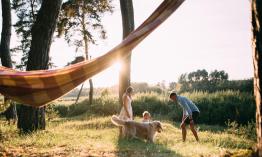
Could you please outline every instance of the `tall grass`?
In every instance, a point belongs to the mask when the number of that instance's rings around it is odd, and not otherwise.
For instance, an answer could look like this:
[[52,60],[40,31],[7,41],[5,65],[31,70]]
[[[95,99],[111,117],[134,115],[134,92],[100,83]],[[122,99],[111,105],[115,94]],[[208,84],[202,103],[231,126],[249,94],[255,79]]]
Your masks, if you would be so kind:
[[103,116],[116,114],[119,110],[120,107],[119,106],[118,100],[116,97],[110,96],[101,96],[103,97],[95,98],[93,101],[92,105],[90,105],[88,100],[85,100],[77,104],[69,105],[58,104],[53,108],[58,112],[61,117],[71,117],[75,116],[80,115],[87,112],[88,113],[90,114],[103,115]]

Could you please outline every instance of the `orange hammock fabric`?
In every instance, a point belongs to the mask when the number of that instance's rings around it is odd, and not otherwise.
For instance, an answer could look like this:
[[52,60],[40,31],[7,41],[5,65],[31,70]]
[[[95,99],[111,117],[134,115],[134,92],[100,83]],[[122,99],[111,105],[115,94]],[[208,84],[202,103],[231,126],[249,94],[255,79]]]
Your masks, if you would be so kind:
[[129,55],[132,49],[136,46],[148,35],[157,27],[163,22],[185,1],[183,0],[164,0],[161,5],[157,8],[147,20],[135,30],[128,35],[122,42],[104,55],[92,60],[83,62],[60,69],[54,70],[46,70],[30,71],[22,72],[0,66],[0,93],[11,98],[12,99],[24,104],[37,107],[42,106],[58,98],[67,93],[89,78],[98,73],[102,71],[110,66],[119,59],[122,59]]

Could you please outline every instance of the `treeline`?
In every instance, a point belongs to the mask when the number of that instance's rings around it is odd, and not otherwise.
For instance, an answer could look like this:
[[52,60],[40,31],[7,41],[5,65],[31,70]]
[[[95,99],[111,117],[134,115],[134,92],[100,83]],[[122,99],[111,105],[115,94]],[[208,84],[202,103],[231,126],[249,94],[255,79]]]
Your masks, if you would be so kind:
[[167,86],[165,82],[166,81],[159,82],[155,85],[150,85],[146,83],[132,83],[132,85],[137,93],[142,93],[153,92],[161,94],[164,93],[171,91],[175,91],[179,93],[179,94],[187,92],[191,93],[195,91],[203,91],[211,93],[219,91],[224,91],[229,90],[242,92],[253,93],[253,78],[242,80],[229,80],[229,75],[223,70],[220,71],[216,70],[212,71],[209,73],[204,69],[200,70],[197,70],[189,73],[185,73],[180,75],[177,82],[170,82]]
[[214,92],[219,91],[232,90],[236,90],[242,92],[253,92],[253,79],[239,80],[228,80],[228,74],[223,70],[219,71],[215,70],[209,73],[204,69],[203,70],[199,70],[191,72],[187,74],[187,73],[180,75],[180,76],[177,83],[170,84],[172,88],[179,92],[180,93],[186,92],[201,91]]
[[[203,91],[211,93],[218,91],[224,91],[229,90],[242,92],[253,93],[253,78],[242,80],[228,80],[229,76],[224,70],[219,71],[217,70],[212,71],[209,73],[204,69],[198,70],[188,73],[181,74],[177,82],[171,82],[167,85],[165,81],[159,82],[155,85],[151,85],[145,82],[135,82],[131,83],[136,93],[150,93],[152,92],[160,94],[167,93],[171,91],[175,91],[179,93],[179,94],[187,92],[191,93],[195,91]],[[94,96],[109,95],[118,95],[118,86],[113,86],[106,88],[96,88],[94,92]],[[76,88],[65,96],[70,97],[76,97],[79,91],[80,90]],[[87,96],[90,89],[84,88],[81,94],[83,96]]]
[[[151,85],[147,83],[143,82],[135,82],[131,83],[131,85],[135,90],[135,93],[148,93],[152,92],[160,94],[168,90],[168,89],[163,83],[159,83],[155,85]],[[97,97],[105,95],[114,95],[114,96],[118,95],[118,86],[113,86],[111,87],[105,87],[95,88],[94,93],[94,97]],[[80,89],[76,88],[70,92],[66,95],[63,97],[76,97],[78,94]],[[84,88],[81,93],[81,96],[87,96],[89,91],[89,88]]]

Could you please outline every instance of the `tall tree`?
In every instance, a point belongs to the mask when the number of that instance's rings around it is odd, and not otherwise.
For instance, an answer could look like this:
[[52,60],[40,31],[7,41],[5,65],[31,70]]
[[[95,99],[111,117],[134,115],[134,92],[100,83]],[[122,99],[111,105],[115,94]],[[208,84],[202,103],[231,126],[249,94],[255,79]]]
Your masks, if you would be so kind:
[[257,140],[257,148],[258,156],[262,157],[262,99],[262,71],[262,21],[262,1],[260,0],[253,0],[252,3],[252,24],[253,38],[252,42],[253,48],[253,55],[254,75],[254,90],[256,105],[256,120]]
[[[10,49],[11,31],[11,23],[12,25],[11,18],[11,7],[10,0],[1,0],[2,6],[2,31],[1,36],[0,51],[0,55],[2,66],[3,66],[7,67],[12,68],[12,62],[10,53]],[[16,111],[16,105],[14,104],[12,105],[10,105],[9,109],[13,110],[11,111]],[[8,99],[3,99],[6,100]]]
[[[42,0],[13,0],[12,7],[14,10],[17,17],[17,21],[14,25],[15,31],[19,41],[19,44],[14,47],[14,48],[10,50],[16,54],[22,54],[22,56],[20,62],[16,63],[16,68],[20,69],[21,70],[25,70],[26,68],[27,63],[28,59],[28,54],[30,49],[32,37],[31,30],[37,16],[37,14],[40,8]],[[51,62],[51,58],[49,58],[49,68],[55,67],[54,63]]]
[[[134,17],[133,4],[132,0],[120,0],[120,5],[122,17],[123,36],[123,39],[131,32],[134,30]],[[122,96],[125,91],[125,90],[131,83],[130,79],[131,67],[131,52],[130,55],[122,61],[119,76],[119,102],[122,103]]]
[[1,62],[3,66],[7,67],[12,68],[12,63],[10,53],[10,48],[11,30],[11,7],[10,0],[1,0],[2,6],[2,31],[1,35],[0,52]]
[[[93,32],[98,32],[100,38],[105,39],[106,37],[106,32],[101,22],[102,14],[108,12],[112,12],[111,0],[92,0],[94,1],[86,0],[69,0],[62,4],[62,11],[60,15],[60,19],[58,25],[58,32],[60,36],[64,33],[65,38],[68,44],[76,46],[76,51],[82,51],[86,60],[90,59],[89,47],[90,43],[92,44],[96,44],[95,36]],[[89,93],[89,104],[92,104],[93,96],[93,84],[92,79],[89,79],[90,90]],[[82,84],[80,91],[82,91],[83,86]],[[79,95],[77,99],[78,101]]]
[[219,81],[228,80],[228,75],[224,70],[218,71],[219,70],[216,70],[212,71],[209,75],[209,80],[212,82],[218,82]]
[[[52,40],[53,35],[55,30],[60,9],[63,0],[44,0],[39,11],[37,15],[36,20],[31,30],[32,36],[32,40],[28,58],[27,69],[28,71],[33,70],[39,70],[48,69],[49,56],[49,52]],[[45,129],[45,107],[40,108],[36,108],[23,105],[21,105],[18,115],[18,126],[21,131],[26,132],[31,132],[38,129]]]

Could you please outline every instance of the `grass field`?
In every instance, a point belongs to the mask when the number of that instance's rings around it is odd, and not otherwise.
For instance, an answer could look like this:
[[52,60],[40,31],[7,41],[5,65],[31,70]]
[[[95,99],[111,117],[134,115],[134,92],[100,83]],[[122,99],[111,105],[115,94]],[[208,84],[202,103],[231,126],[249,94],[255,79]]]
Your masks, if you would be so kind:
[[[230,154],[233,156],[251,156],[250,148],[255,144],[255,141],[246,138],[242,136],[228,133],[223,127],[215,126],[199,125],[200,128],[199,133],[200,141],[199,143],[195,142],[192,133],[188,131],[187,142],[182,142],[181,137],[181,131],[178,126],[179,124],[168,121],[162,121],[165,130],[160,134],[157,134],[154,144],[147,143],[141,140],[126,140],[118,138],[118,128],[113,125],[110,120],[110,117],[94,116],[84,114],[82,115],[70,118],[58,118],[48,122],[47,129],[28,135],[20,135],[14,125],[8,126],[2,118],[0,121],[0,156],[83,156],[96,156],[123,157],[127,156],[132,157],[143,157],[148,156],[152,157],[195,156],[225,156]],[[141,119],[137,118],[135,119],[139,121]]]

